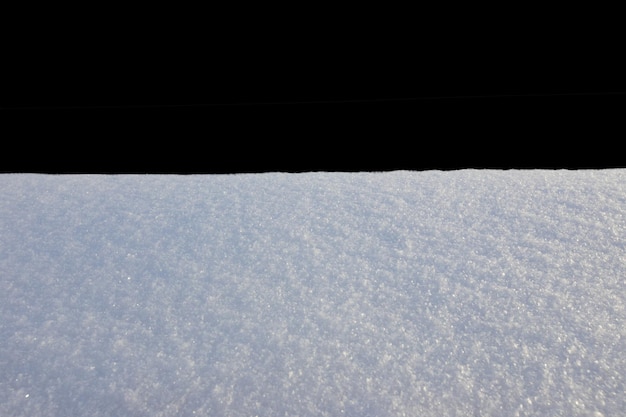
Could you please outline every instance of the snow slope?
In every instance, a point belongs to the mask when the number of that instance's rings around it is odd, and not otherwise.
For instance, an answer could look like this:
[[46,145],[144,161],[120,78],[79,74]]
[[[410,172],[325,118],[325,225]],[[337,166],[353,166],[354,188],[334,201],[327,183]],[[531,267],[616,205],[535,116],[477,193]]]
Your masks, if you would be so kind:
[[591,171],[487,171],[265,174],[166,176],[53,175],[0,174],[0,416],[479,416],[614,416],[626,414],[626,169]]

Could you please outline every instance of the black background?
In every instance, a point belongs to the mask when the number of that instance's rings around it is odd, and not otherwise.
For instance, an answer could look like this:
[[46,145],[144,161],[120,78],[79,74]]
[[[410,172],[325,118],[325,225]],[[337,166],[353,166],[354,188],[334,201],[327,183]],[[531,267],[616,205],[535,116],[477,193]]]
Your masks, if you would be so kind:
[[[17,28],[6,66],[10,69],[1,110],[5,148],[0,164],[1,172],[100,173],[228,173],[282,171],[366,171],[483,168],[601,168],[626,166],[621,150],[626,93],[622,79],[624,69],[617,52],[618,28],[605,21],[595,21],[584,11],[579,16],[519,11],[431,11],[280,10],[212,11],[155,9],[83,11],[80,19],[48,19],[45,12]],[[65,13],[54,9],[55,18]]]

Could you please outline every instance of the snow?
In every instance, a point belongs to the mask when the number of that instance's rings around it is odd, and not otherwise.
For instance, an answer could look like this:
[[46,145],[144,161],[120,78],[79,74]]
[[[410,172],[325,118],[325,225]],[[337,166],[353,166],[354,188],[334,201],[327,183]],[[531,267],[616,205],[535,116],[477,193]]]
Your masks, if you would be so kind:
[[568,171],[512,170],[407,171],[346,173],[330,172],[171,176],[163,175],[70,175],[0,174],[0,415],[7,416],[499,416],[614,416],[626,413],[626,169]]

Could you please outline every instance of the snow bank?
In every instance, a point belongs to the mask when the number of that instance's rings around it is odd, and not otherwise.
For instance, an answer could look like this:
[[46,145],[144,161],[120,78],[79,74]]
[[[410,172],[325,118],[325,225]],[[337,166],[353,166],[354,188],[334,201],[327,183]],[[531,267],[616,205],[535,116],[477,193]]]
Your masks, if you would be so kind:
[[188,176],[92,176],[0,175],[0,416],[431,416],[522,415],[613,416],[626,412],[626,169],[594,171],[491,171],[267,174]]

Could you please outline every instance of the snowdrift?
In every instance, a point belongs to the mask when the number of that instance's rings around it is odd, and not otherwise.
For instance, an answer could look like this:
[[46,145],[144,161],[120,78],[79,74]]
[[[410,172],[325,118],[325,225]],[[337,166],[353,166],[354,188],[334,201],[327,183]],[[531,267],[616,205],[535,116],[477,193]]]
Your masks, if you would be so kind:
[[626,169],[592,171],[487,171],[265,174],[168,176],[0,174],[0,415],[15,416],[478,416],[614,416],[626,412]]

